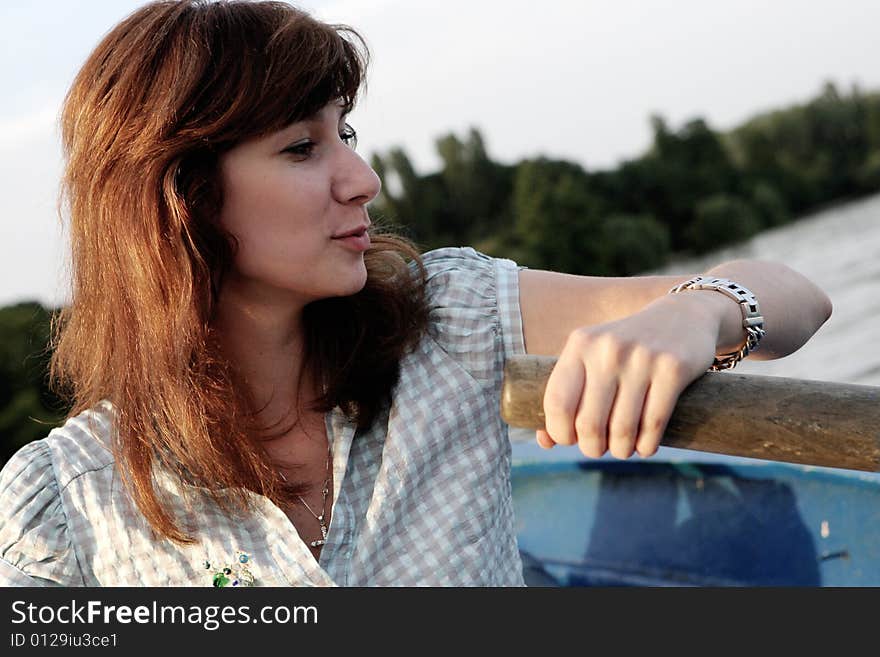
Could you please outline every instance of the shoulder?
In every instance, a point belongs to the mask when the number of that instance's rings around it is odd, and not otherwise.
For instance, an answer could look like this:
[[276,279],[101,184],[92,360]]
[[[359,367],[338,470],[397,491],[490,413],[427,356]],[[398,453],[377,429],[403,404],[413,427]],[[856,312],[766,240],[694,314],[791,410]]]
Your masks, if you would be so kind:
[[86,473],[112,466],[113,459],[109,449],[110,406],[102,404],[67,420],[62,426],[52,430],[46,438],[29,443],[17,451],[0,471],[0,498],[4,503],[0,509],[0,584],[34,586],[50,584],[77,585],[82,583],[62,494],[70,482]]
[[477,276],[481,278],[486,285],[494,285],[499,274],[517,273],[519,268],[513,261],[507,259],[491,257],[476,250],[471,247],[445,247],[426,252],[422,256],[422,260],[425,266],[429,286],[439,287],[463,282],[474,283]]
[[518,273],[520,268],[512,260],[490,257],[470,247],[449,247],[426,252],[422,257],[426,272],[427,286],[426,292],[430,315],[429,330],[434,343],[467,370],[474,378],[494,381],[505,356],[524,352],[519,301]]
[[422,257],[426,272],[428,297],[431,308],[456,306],[462,308],[481,308],[494,311],[506,303],[514,303],[518,311],[518,273],[520,268],[512,260],[491,257],[470,247],[447,247],[426,252]]
[[84,474],[112,466],[115,462],[111,449],[113,426],[116,412],[110,401],[104,400],[96,405],[67,420],[62,426],[52,430],[44,440],[51,455],[61,487],[65,487],[73,480]]
[[421,257],[428,271],[439,269],[446,270],[453,268],[466,268],[483,265],[493,262],[493,258],[470,247],[444,247],[425,252]]

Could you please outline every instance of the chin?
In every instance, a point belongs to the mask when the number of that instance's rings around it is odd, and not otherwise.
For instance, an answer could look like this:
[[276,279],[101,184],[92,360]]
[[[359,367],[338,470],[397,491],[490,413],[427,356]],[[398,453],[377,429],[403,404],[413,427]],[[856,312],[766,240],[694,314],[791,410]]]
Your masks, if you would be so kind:
[[349,273],[344,279],[340,277],[339,281],[342,285],[340,290],[336,296],[351,296],[361,291],[367,283],[367,269],[362,261],[358,269]]

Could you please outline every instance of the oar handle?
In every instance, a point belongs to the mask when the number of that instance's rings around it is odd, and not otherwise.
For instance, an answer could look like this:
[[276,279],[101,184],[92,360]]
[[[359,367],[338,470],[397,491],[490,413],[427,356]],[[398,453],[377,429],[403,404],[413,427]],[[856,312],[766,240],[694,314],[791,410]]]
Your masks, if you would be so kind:
[[[778,377],[738,374],[727,371],[703,375],[682,392],[662,440],[663,445],[715,453],[813,465],[880,472],[880,387]],[[508,359],[505,365],[500,414],[510,426],[534,429],[544,428],[543,396],[548,378],[557,358],[540,356],[519,356]]]

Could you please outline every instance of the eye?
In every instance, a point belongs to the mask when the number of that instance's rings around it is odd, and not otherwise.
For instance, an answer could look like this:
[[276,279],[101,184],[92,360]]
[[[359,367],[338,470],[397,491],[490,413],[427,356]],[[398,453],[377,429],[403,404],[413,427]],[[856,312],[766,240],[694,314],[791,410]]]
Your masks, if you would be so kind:
[[313,141],[306,141],[287,148],[283,152],[305,158],[310,156],[316,145]]
[[343,131],[340,135],[340,138],[353,150],[355,150],[357,146],[357,134],[353,127],[349,124],[345,122],[345,127]]
[[[284,149],[283,152],[291,154],[301,158],[307,158],[311,156],[317,144],[313,141],[307,140]],[[339,135],[340,139],[354,151],[357,146],[357,134],[353,127],[346,123],[344,129]]]

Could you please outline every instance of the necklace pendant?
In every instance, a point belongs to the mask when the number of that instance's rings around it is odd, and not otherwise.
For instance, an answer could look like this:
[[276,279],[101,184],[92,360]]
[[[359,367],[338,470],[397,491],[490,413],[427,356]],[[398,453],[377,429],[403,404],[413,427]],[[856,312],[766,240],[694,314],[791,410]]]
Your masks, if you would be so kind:
[[[322,538],[326,540],[327,536],[328,531],[326,527],[322,521],[320,528],[322,534]],[[324,541],[322,539],[322,545]]]

